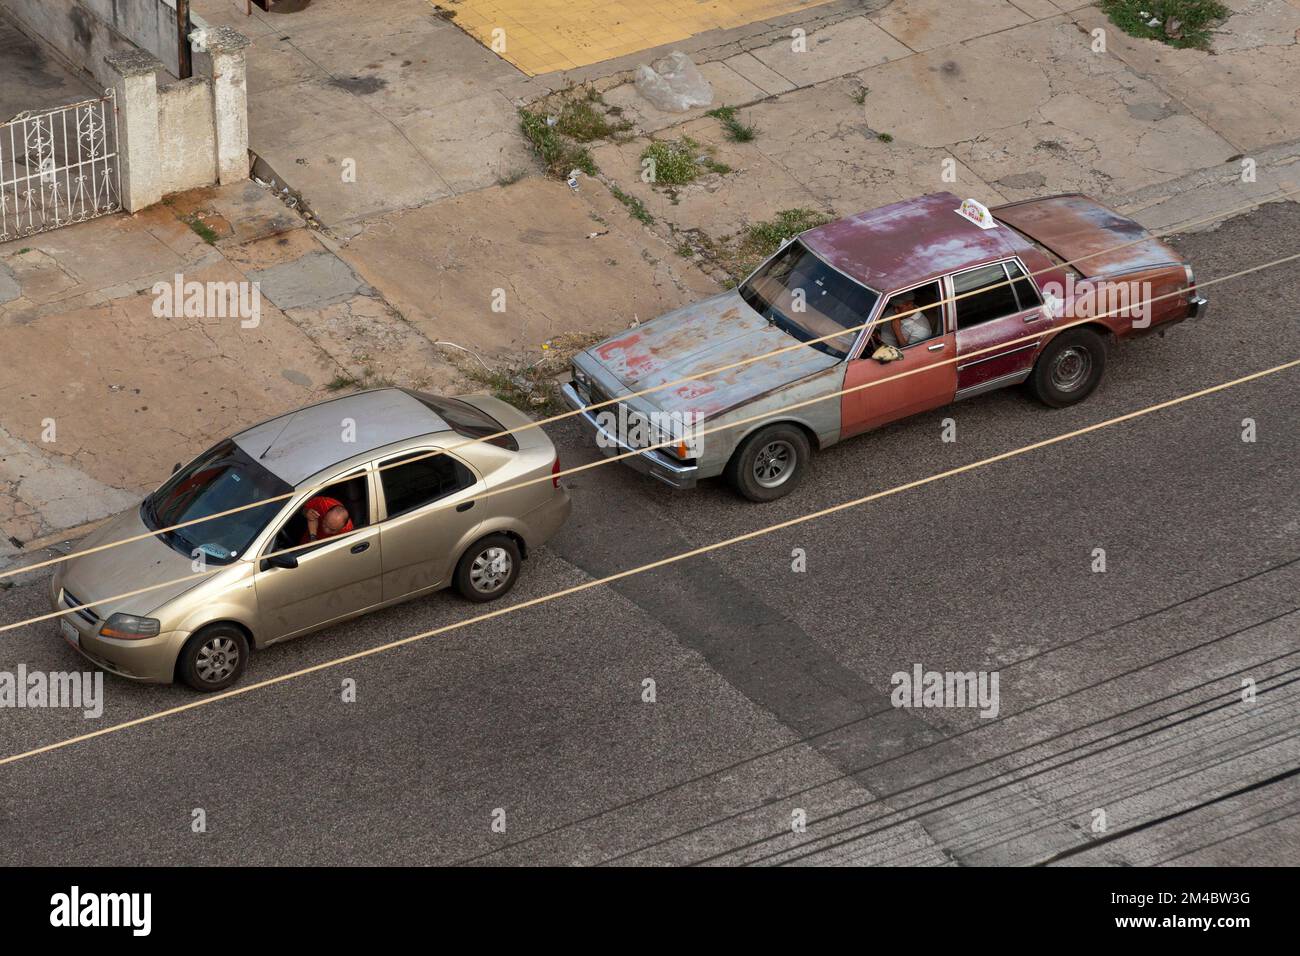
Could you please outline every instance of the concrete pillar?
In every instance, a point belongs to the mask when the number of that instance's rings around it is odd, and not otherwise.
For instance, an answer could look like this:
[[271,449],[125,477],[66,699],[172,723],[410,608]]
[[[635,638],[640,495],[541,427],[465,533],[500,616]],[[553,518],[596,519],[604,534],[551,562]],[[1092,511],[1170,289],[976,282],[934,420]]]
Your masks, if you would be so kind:
[[246,63],[246,49],[252,41],[232,28],[223,26],[205,30],[203,45],[211,60],[218,181],[223,184],[246,180],[249,174]]
[[123,209],[135,212],[160,201],[162,197],[162,184],[158,116],[157,72],[163,68],[161,60],[140,48],[107,55],[104,60],[112,76],[116,99],[117,121],[117,145]]

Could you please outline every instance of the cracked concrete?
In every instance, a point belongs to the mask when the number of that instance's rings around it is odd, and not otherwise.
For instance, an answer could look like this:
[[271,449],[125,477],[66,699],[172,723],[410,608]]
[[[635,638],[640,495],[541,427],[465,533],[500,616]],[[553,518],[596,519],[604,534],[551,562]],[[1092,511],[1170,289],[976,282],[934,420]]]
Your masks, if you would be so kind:
[[[1300,10],[1281,0],[1239,0],[1215,43],[1215,56],[1124,37],[1093,8],[1074,3],[977,1],[966,18],[947,17],[939,0],[899,0],[877,13],[831,25],[809,37],[808,62],[835,46],[837,34],[861,41],[871,25],[908,54],[883,46],[870,53],[880,62],[845,76],[769,95],[754,83],[717,101],[740,106],[743,121],[758,128],[757,139],[744,145],[727,142],[718,124],[692,113],[675,121],[645,107],[626,84],[604,92],[605,102],[619,105],[643,136],[631,142],[600,145],[593,153],[605,174],[676,231],[695,229],[720,237],[786,208],[804,206],[845,214],[923,192],[950,189],[990,201],[1011,200],[1054,192],[1081,191],[1100,196],[1126,193],[1223,164],[1240,151],[1238,129],[1250,125],[1249,142],[1273,142],[1289,135],[1297,112],[1281,103],[1300,69],[1290,65]],[[1188,101],[1188,92],[1171,79],[1170,62],[1218,63],[1245,53],[1286,59],[1288,75],[1259,114],[1222,123]],[[640,156],[648,138],[686,136],[708,145],[734,173],[706,176],[686,187],[653,187],[640,181]],[[782,40],[747,54],[790,82],[834,72],[823,67],[791,67],[800,57]],[[1248,97],[1265,98],[1264,69],[1233,62],[1238,88]],[[1093,51],[1091,29],[1104,22],[1110,51]],[[1216,99],[1219,109],[1230,114],[1235,93],[1224,88]],[[1138,49],[1147,56],[1146,69],[1133,69]]]
[[0,566],[4,566],[5,558],[20,553],[14,539],[24,544],[55,532],[105,517],[131,505],[137,499],[128,492],[103,484],[80,469],[81,459],[86,453],[84,447],[73,450],[67,458],[47,454],[44,449],[14,437],[0,424]]
[[583,177],[579,194],[552,180],[532,179],[390,216],[374,223],[339,250],[341,255],[431,342],[448,341],[490,356],[538,348],[543,342],[569,331],[615,330],[717,290],[692,264],[675,256],[670,247],[635,223],[599,183]]
[[[1225,0],[1234,13],[1213,36],[1212,55],[1194,50],[1181,50],[1127,36],[1112,28],[1108,31],[1108,51],[1132,71],[1182,104],[1184,109],[1233,145],[1233,152],[1248,152],[1300,137],[1300,39],[1300,6],[1286,0]],[[1090,8],[1077,12],[1078,23],[1086,29],[1109,26],[1100,12]]]
[[264,269],[248,271],[247,276],[250,281],[259,283],[262,295],[280,310],[305,309],[322,309],[350,299],[359,294],[374,294],[345,263],[328,251],[320,250]]

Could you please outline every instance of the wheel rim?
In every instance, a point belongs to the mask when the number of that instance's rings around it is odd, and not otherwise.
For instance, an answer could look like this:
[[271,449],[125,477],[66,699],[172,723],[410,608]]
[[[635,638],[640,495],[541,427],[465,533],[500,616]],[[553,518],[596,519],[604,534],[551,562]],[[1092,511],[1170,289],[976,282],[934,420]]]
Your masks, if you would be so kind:
[[470,582],[477,592],[487,594],[499,590],[509,578],[513,567],[513,562],[509,552],[503,548],[494,546],[484,550],[477,555],[471,565],[470,572]]
[[760,448],[755,458],[752,471],[754,479],[759,486],[766,488],[775,488],[787,481],[797,465],[797,452],[792,443],[782,439],[769,442]]
[[1092,366],[1092,357],[1088,350],[1077,346],[1072,346],[1063,350],[1053,361],[1051,379],[1053,386],[1063,392],[1075,391],[1088,380]]
[[213,637],[201,646],[196,661],[196,671],[201,680],[207,683],[218,683],[234,673],[239,662],[240,654],[238,646],[233,639],[226,637]]

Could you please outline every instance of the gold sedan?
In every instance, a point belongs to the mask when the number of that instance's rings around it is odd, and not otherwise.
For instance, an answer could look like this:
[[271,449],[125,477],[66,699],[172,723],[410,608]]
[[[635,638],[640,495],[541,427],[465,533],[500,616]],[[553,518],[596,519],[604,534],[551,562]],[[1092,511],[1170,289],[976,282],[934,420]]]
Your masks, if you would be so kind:
[[79,545],[80,555],[61,564],[51,581],[51,599],[64,639],[90,661],[123,678],[166,683],[178,679],[205,693],[227,688],[241,676],[251,651],[450,586],[472,602],[498,600],[514,586],[523,558],[557,531],[570,513],[569,495],[559,482],[557,450],[539,428],[522,428],[530,419],[501,401],[482,395],[442,398],[389,387],[315,404],[253,426],[215,445],[173,475],[137,508],[115,517]]

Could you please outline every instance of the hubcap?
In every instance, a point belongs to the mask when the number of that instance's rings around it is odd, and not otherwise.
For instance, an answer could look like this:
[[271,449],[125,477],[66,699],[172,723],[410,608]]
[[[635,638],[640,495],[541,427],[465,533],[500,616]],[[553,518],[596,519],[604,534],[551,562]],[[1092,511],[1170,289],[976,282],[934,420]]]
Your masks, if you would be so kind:
[[797,451],[791,443],[785,440],[774,440],[762,447],[758,452],[753,464],[753,477],[758,484],[765,488],[774,488],[784,483],[792,474],[797,463]]
[[499,590],[510,577],[513,564],[510,554],[503,548],[494,546],[486,549],[477,555],[471,565],[470,572],[470,582],[477,592],[486,594]]
[[1051,379],[1054,386],[1061,391],[1068,392],[1078,389],[1088,378],[1091,370],[1092,360],[1090,353],[1085,349],[1077,347],[1070,347],[1063,350],[1056,358],[1052,367]]
[[224,637],[213,637],[201,646],[197,657],[196,668],[199,677],[204,681],[210,683],[219,682],[233,673],[239,661],[239,650],[233,639]]

